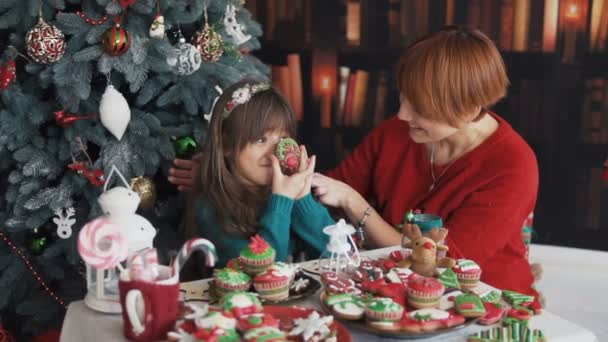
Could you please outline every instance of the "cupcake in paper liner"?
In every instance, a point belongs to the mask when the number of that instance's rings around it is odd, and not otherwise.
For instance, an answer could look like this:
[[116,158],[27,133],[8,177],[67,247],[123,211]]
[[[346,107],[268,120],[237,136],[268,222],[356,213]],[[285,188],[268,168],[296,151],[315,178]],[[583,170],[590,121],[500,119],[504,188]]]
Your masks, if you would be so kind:
[[241,251],[239,258],[239,266],[248,274],[254,276],[263,272],[273,264],[276,256],[275,250],[259,235],[256,235],[251,238],[249,245]]

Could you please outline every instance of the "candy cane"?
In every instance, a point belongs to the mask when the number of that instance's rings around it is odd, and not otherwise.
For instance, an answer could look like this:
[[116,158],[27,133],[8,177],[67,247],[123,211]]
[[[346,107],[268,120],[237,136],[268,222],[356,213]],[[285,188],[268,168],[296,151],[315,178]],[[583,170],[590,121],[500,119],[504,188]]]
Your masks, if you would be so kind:
[[121,261],[127,258],[128,252],[128,245],[126,240],[118,226],[112,223],[107,218],[100,218],[89,222],[80,231],[77,244],[78,251],[85,263],[99,270],[105,270],[119,266]]
[[209,240],[201,238],[193,238],[186,242],[182,247],[178,255],[173,263],[173,270],[174,274],[179,274],[180,269],[181,269],[190,256],[194,251],[201,251],[205,254],[206,264],[209,268],[210,267],[214,266],[217,259],[217,255],[215,247]]

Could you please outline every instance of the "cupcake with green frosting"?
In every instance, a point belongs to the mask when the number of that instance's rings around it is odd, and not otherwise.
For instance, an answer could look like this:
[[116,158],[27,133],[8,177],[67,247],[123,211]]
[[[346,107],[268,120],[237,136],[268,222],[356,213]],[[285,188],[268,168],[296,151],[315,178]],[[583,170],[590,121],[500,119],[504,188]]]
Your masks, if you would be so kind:
[[239,263],[246,274],[253,275],[257,275],[267,270],[273,263],[275,259],[276,253],[274,249],[259,235],[256,235],[251,238],[250,244],[240,252]]
[[221,269],[216,269],[214,272],[214,284],[216,295],[221,298],[225,294],[235,291],[246,291],[250,288],[252,280],[250,276],[241,271],[235,270],[231,268],[223,268]]

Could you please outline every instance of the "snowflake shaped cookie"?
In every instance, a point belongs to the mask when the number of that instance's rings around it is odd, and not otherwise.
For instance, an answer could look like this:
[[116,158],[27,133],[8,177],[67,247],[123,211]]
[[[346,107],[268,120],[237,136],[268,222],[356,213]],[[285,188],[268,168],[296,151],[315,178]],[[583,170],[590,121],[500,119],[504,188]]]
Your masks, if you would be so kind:
[[326,336],[330,334],[329,326],[333,321],[333,316],[325,316],[321,317],[318,312],[314,311],[306,318],[299,318],[294,320],[295,327],[289,332],[289,336],[296,336],[301,335],[304,341],[308,341],[318,334],[322,336]]

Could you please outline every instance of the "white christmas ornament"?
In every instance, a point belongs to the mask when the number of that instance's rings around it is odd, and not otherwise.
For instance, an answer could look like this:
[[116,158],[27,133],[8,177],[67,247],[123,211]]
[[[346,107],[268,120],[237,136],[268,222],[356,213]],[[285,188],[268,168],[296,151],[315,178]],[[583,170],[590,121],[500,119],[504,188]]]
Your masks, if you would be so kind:
[[100,119],[105,128],[120,141],[126,130],[130,120],[131,112],[128,104],[124,96],[111,85],[108,85],[103,95],[99,105]]
[[199,69],[202,63],[202,59],[199,51],[194,45],[187,43],[183,37],[181,37],[175,49],[175,57],[167,57],[167,64],[173,68],[173,72],[179,75],[189,75],[193,73]]
[[[98,201],[106,217],[113,223],[119,226],[128,243],[129,255],[145,248],[153,247],[153,240],[156,234],[156,230],[148,220],[141,216],[135,213],[140,202],[139,194],[132,191],[128,183],[115,166],[113,166],[111,171],[104,186],[104,192],[99,196]],[[127,187],[115,187],[106,191],[107,186],[114,171],[120,178]]]
[[161,14],[157,14],[154,19],[150,27],[149,32],[149,36],[152,38],[161,39],[165,37],[165,29],[164,18]]
[[246,42],[252,38],[252,36],[244,33],[244,26],[238,23],[236,16],[236,8],[233,4],[228,4],[226,8],[224,19],[224,25],[227,33],[233,40],[235,45],[238,46]]
[[67,239],[71,237],[72,233],[72,225],[77,221],[72,218],[75,214],[75,208],[71,207],[66,210],[66,216],[63,215],[63,209],[57,209],[54,213],[57,217],[53,217],[53,221],[57,226],[57,235],[63,239]]

